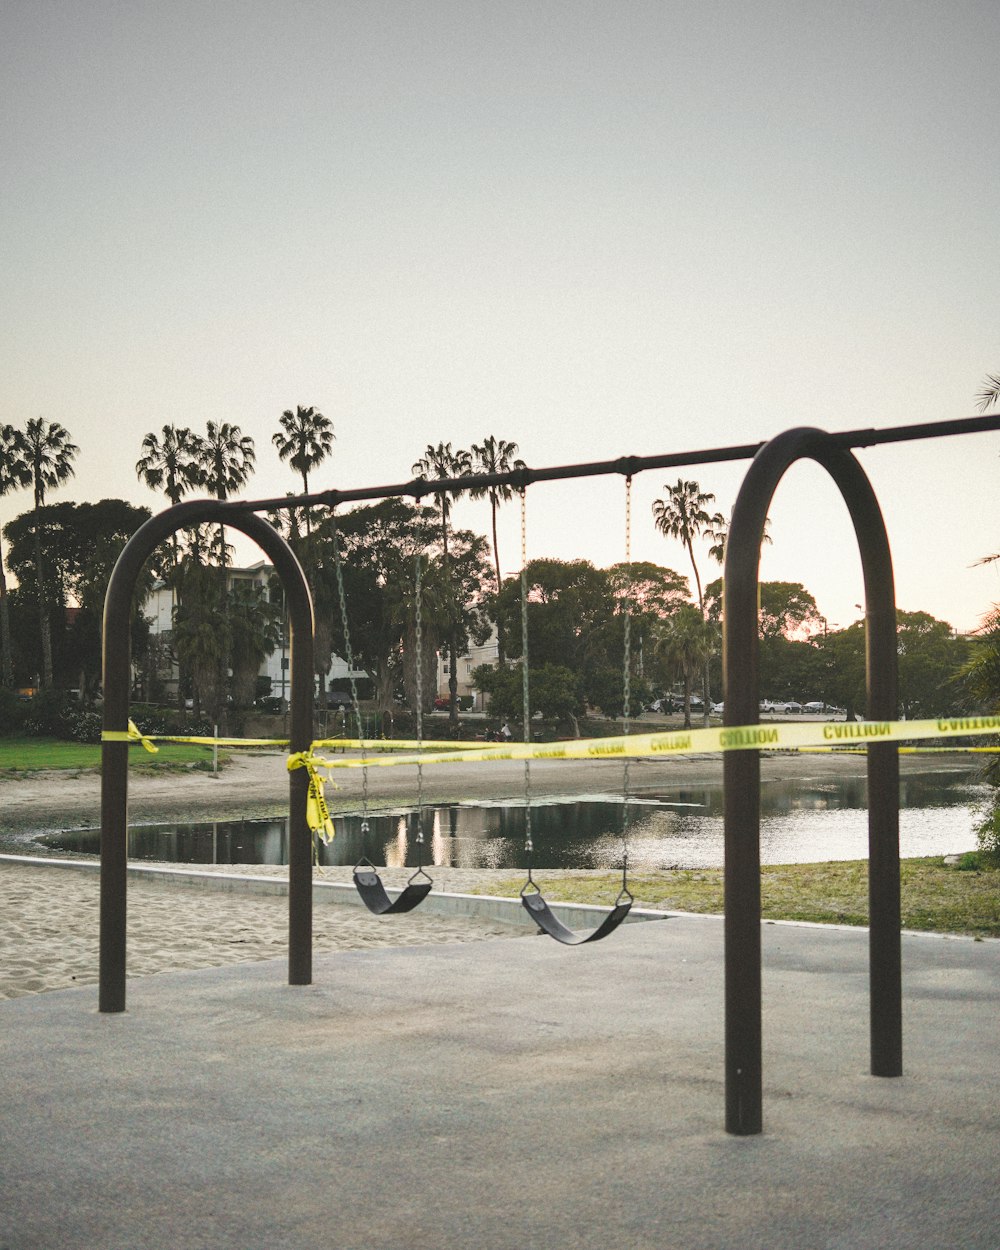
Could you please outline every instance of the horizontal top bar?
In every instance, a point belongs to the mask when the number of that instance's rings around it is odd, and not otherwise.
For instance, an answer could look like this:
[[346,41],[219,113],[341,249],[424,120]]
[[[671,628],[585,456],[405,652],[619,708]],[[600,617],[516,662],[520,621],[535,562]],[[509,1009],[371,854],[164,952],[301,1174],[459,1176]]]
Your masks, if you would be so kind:
[[[628,477],[647,470],[752,459],[765,443],[758,443],[648,457],[625,456],[615,460],[534,469],[529,467],[496,474],[467,475],[448,479],[414,479],[405,483],[345,490],[330,489],[322,492],[243,502],[233,501],[228,505],[235,510],[258,512],[290,507],[336,506],[341,503],[410,495],[418,501],[425,495],[459,493],[496,486],[511,486],[519,490],[537,482],[616,474]],[[848,449],[940,437],[1000,430],[1000,414],[894,427],[878,430],[873,428],[833,433],[827,435],[834,444]]]

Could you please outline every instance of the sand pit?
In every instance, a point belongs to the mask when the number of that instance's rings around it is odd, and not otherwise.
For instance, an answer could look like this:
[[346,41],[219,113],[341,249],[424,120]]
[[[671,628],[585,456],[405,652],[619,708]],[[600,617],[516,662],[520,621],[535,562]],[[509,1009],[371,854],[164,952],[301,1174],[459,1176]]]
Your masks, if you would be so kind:
[[[128,887],[128,977],[287,957],[288,897],[230,893],[212,889],[178,889],[145,880],[130,879]],[[0,893],[3,899],[3,917],[0,921],[0,999],[98,982],[99,873],[58,866],[14,864],[0,860]],[[318,953],[373,947],[476,941],[516,935],[517,928],[459,916],[414,913],[407,916],[378,918],[358,907],[329,905],[314,909],[314,951]]]

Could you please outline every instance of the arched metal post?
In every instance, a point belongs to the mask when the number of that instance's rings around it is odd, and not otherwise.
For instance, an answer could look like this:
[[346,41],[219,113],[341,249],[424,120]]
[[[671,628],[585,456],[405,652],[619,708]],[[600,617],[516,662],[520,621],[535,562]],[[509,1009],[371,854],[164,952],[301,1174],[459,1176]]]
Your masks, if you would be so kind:
[[[255,514],[215,499],[181,502],[147,521],[126,544],[113,570],[105,601],[103,641],[103,725],[106,732],[127,730],[131,681],[130,617],[136,579],[148,557],[158,545],[180,528],[206,523],[224,524],[239,530],[255,541],[272,561],[285,589],[291,624],[291,688],[290,751],[308,750],[313,734],[313,609],[306,577],[290,547],[273,527]],[[108,1013],[125,1011],[128,755],[129,743],[105,741],[102,748],[102,803],[100,921],[99,1010]],[[306,819],[308,776],[304,768],[289,772],[289,984],[308,985],[312,978],[312,842]]]
[[[742,485],[732,515],[724,569],[724,724],[753,725],[759,721],[758,625],[758,567],[765,520],[776,488],[787,469],[800,458],[812,459],[825,468],[836,483],[850,512],[862,561],[866,603],[867,716],[871,720],[893,720],[897,712],[896,611],[891,557],[882,515],[867,476],[854,456],[817,428],[794,428],[774,438],[758,451]],[[762,1131],[760,868],[760,786],[759,749],[726,751],[724,758],[725,811],[726,1130],[742,1136]],[[868,745],[871,1069],[875,1076],[899,1076],[902,1071],[901,973],[898,818],[898,755],[894,743]]]

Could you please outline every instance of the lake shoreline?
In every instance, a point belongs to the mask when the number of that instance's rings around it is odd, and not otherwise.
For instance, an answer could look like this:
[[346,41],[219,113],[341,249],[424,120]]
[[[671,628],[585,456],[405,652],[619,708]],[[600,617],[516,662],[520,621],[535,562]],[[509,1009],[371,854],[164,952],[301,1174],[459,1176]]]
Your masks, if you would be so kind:
[[[131,772],[129,784],[129,823],[276,817],[288,811],[288,774],[284,752],[237,753],[216,776],[203,771]],[[100,772],[48,771],[0,779],[0,849],[25,851],[26,835],[99,826],[100,820]],[[524,768],[519,760],[428,765],[423,768],[422,793],[425,804],[438,804],[479,799],[524,803]],[[663,796],[691,786],[722,786],[722,756],[708,754],[663,758],[641,758],[630,762],[629,792],[637,797]],[[531,764],[531,789],[534,796],[614,795],[622,791],[622,762],[598,760],[537,760]],[[866,762],[863,754],[786,752],[761,755],[761,782],[810,782],[864,777]],[[418,780],[414,765],[368,769],[369,807],[416,805]],[[930,772],[969,776],[981,767],[981,757],[962,752],[924,752],[900,757],[901,775]],[[361,769],[338,769],[325,793],[333,813],[361,810],[364,781]]]

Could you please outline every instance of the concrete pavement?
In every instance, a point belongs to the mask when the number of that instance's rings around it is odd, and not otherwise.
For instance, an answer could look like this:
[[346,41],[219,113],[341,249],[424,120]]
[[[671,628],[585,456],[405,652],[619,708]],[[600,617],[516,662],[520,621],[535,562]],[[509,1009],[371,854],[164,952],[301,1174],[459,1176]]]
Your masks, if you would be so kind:
[[0,1250],[305,1250],[412,1250],[573,1248],[933,1248],[994,1250],[1000,1241],[1000,1040],[1000,942],[904,935],[904,1078],[889,1081],[868,1076],[867,933],[772,923],[764,926],[764,1135],[739,1139],[724,1134],[722,928],[718,919],[688,917],[624,926],[602,944],[570,950],[540,936],[461,945],[346,952],[317,958],[313,986],[289,988],[283,960],[130,980],[126,1014],[100,1016],[95,986],[0,1002]]

